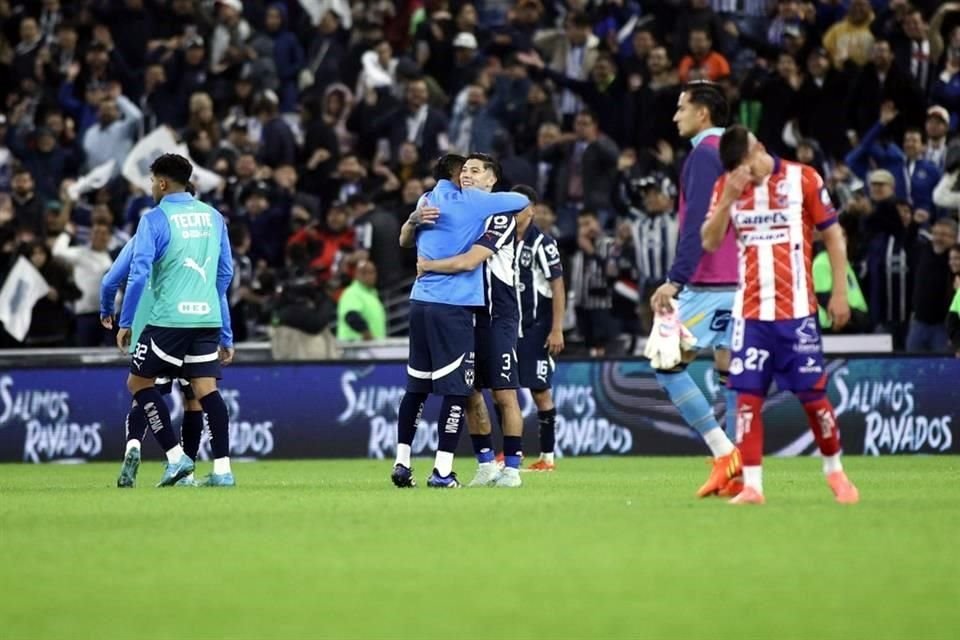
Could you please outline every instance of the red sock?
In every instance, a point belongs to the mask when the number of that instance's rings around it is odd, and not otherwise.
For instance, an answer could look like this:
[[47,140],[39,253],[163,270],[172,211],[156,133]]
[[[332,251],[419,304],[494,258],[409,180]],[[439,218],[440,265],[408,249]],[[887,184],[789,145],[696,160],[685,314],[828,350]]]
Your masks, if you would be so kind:
[[762,411],[764,398],[759,395],[740,392],[737,397],[737,442],[741,453],[744,466],[758,466],[762,464],[763,444],[763,432]]
[[834,411],[832,404],[825,394],[815,400],[809,400],[803,403],[809,424],[822,455],[827,456],[835,455],[840,452],[840,445],[839,432]]

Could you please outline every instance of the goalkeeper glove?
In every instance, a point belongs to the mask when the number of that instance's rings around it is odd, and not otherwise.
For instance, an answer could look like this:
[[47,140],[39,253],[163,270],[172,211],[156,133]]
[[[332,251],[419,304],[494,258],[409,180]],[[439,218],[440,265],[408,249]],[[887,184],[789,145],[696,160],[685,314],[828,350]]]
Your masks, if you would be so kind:
[[687,328],[680,322],[676,308],[676,302],[672,301],[672,310],[667,313],[657,312],[654,319],[654,325],[644,351],[644,356],[651,360],[651,365],[654,369],[663,370],[669,370],[674,368],[682,362],[682,351],[690,351],[695,347],[697,340]]

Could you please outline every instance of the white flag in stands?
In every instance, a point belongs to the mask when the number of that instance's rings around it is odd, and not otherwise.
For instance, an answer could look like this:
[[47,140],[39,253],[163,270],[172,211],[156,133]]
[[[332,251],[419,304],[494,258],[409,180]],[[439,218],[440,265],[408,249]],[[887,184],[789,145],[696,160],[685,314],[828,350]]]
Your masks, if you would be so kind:
[[31,324],[33,308],[40,299],[47,295],[50,289],[48,284],[40,273],[29,260],[22,256],[17,261],[0,289],[0,323],[13,338],[20,342],[24,340]]
[[[165,153],[175,153],[190,159],[187,145],[177,142],[171,129],[165,126],[161,126],[139,141],[125,159],[122,169],[122,176],[147,194],[151,193],[150,166],[156,158]],[[193,167],[192,179],[199,195],[216,189],[222,181],[221,176],[198,165],[191,159]]]

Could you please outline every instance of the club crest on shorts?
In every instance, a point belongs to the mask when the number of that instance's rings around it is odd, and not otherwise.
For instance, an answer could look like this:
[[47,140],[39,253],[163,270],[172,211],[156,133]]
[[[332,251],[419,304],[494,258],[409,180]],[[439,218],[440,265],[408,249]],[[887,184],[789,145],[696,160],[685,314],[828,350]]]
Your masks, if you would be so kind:
[[472,367],[464,372],[464,378],[465,382],[468,387],[473,387],[475,382],[475,371]]

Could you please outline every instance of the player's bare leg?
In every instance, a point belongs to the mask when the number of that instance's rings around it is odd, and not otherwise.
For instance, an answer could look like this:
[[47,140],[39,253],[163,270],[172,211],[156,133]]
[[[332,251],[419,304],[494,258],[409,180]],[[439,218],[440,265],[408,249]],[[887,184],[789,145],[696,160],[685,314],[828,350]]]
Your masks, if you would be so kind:
[[492,424],[482,391],[474,390],[467,403],[467,425],[478,464],[477,473],[467,487],[486,487],[491,486],[499,476],[500,472],[495,461],[492,437]]
[[522,459],[522,441],[523,421],[516,389],[495,389],[492,394],[502,421],[501,425],[504,435],[504,467],[501,474],[495,482],[495,486],[512,488],[521,486],[522,482],[520,478],[519,470]]
[[553,471],[555,467],[554,449],[555,445],[555,425],[556,411],[550,388],[539,390],[532,390],[531,393],[538,411],[538,425],[541,457],[527,468],[533,471]]

